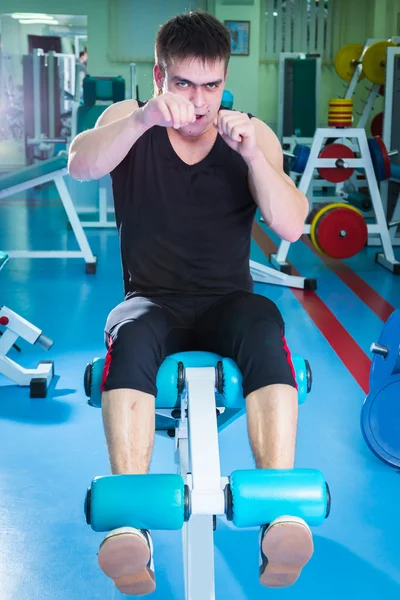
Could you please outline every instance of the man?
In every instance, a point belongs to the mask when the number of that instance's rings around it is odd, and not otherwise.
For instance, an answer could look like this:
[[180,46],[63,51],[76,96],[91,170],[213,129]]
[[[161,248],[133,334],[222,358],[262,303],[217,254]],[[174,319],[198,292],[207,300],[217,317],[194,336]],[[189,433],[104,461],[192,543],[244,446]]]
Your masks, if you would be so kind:
[[[80,180],[96,179],[111,173],[125,284],[125,300],[107,317],[106,334],[108,351],[102,386],[103,417],[112,473],[148,473],[154,440],[156,381],[157,370],[165,357],[174,352],[197,349],[214,352],[235,360],[242,372],[249,437],[257,468],[285,469],[294,467],[298,402],[294,372],[284,335],[284,324],[278,308],[267,298],[253,293],[249,265],[251,230],[257,205],[270,228],[282,238],[294,242],[301,236],[309,204],[283,171],[283,155],[278,139],[263,122],[237,111],[219,110],[230,56],[229,31],[210,14],[192,12],[170,20],[157,32],[154,74],[156,95],[141,108],[133,99],[115,104],[106,110],[93,130],[80,134],[71,144],[69,165],[70,175]],[[149,532],[124,527],[108,534],[99,549],[99,565],[123,594],[145,595],[155,590],[152,541]],[[271,587],[291,586],[313,553],[313,541],[306,522],[286,515],[261,529],[261,584]]]

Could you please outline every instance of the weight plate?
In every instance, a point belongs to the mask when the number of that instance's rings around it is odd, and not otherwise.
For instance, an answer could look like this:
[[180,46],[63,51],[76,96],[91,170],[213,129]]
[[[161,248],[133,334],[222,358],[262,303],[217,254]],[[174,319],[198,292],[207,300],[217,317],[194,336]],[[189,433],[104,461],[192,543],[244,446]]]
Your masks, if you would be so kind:
[[371,132],[372,136],[380,136],[381,138],[383,131],[383,117],[384,113],[380,112],[375,115],[371,123]]
[[389,351],[385,357],[377,354],[373,354],[372,364],[370,372],[370,390],[382,387],[383,383],[389,379],[392,375],[397,372],[400,367],[400,309],[396,309],[390,316],[386,322],[381,332],[378,342],[379,345],[388,347]]
[[310,147],[302,144],[297,144],[293,151],[295,158],[292,163],[290,168],[294,172],[299,173],[303,173],[305,169],[310,153]]
[[400,394],[400,376],[397,376],[367,396],[362,407],[361,416],[361,429],[365,440],[368,446],[377,457],[389,465],[400,468],[400,404],[399,400]]
[[364,54],[362,59],[363,71],[368,80],[375,84],[384,85],[385,81],[386,55],[387,48],[395,46],[394,42],[386,41],[381,41],[373,44],[368,48]]
[[382,181],[388,179],[391,174],[391,167],[390,158],[387,151],[386,147],[383,141],[378,135],[373,138],[368,138],[368,144],[375,173],[376,177],[378,181]]
[[367,242],[368,234],[367,226],[364,219],[358,210],[349,204],[339,203],[326,206],[316,214],[311,225],[310,234],[313,243],[320,252],[330,257],[340,259],[349,258],[360,252]]
[[[324,167],[319,167],[318,171],[322,178],[333,183],[337,183],[345,181],[351,177],[354,172],[354,168]],[[318,158],[355,158],[353,151],[347,146],[343,144],[338,144],[330,144],[321,150]]]
[[[352,78],[357,65],[357,61],[359,61],[363,50],[363,44],[349,44],[342,47],[335,56],[334,66],[337,73],[342,79],[349,82]],[[362,80],[365,76],[362,70],[359,79]]]

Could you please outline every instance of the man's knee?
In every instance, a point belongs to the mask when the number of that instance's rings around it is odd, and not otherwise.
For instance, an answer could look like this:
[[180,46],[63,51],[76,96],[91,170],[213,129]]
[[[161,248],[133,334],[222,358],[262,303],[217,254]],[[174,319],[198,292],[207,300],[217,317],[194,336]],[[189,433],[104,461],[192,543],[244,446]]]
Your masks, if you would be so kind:
[[295,371],[290,351],[284,333],[284,322],[274,315],[267,315],[263,318],[258,314],[256,319],[248,321],[246,328],[241,331],[240,338],[237,345],[238,349],[236,360],[243,375],[243,389],[245,397],[258,389],[277,384],[284,384],[297,388]]

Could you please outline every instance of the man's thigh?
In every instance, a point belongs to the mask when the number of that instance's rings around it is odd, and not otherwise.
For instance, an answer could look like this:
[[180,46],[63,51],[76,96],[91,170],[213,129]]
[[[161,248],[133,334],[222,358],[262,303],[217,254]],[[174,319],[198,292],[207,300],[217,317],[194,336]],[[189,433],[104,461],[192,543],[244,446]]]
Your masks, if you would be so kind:
[[123,388],[133,389],[156,395],[156,376],[162,362],[167,355],[187,349],[190,345],[191,331],[186,320],[182,317],[182,306],[176,311],[170,302],[165,303],[159,298],[134,297],[121,303],[109,315],[105,329],[105,335],[106,345],[108,349],[102,385],[104,391]]
[[229,294],[217,302],[203,314],[196,328],[197,345],[201,348],[233,359],[241,371],[243,378],[243,388],[245,397],[253,391],[272,384],[286,384],[296,387],[295,374],[290,352],[286,342],[284,331],[285,327],[281,313],[275,304],[265,296],[249,293]]

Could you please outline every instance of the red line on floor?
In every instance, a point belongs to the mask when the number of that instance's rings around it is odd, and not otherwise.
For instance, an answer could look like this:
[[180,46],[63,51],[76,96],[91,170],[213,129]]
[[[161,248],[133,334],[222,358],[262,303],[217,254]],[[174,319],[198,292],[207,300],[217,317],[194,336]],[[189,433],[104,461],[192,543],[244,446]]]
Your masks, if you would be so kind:
[[302,242],[320,259],[324,262],[326,266],[340,278],[383,322],[386,322],[392,312],[396,309],[387,301],[374,289],[341,260],[336,260],[326,256],[317,251],[308,236],[304,235],[301,238]]
[[[293,288],[289,288],[306,311],[327,341],[364,392],[367,394],[369,390],[369,377],[371,362],[369,358],[317,294],[313,291],[299,289]],[[259,224],[255,222],[253,226],[252,237],[263,252],[269,258],[269,254],[277,252],[277,247],[274,243],[263,230]],[[293,275],[302,276],[292,264],[288,261],[291,266]]]

